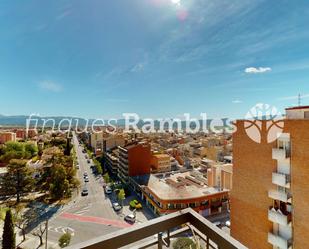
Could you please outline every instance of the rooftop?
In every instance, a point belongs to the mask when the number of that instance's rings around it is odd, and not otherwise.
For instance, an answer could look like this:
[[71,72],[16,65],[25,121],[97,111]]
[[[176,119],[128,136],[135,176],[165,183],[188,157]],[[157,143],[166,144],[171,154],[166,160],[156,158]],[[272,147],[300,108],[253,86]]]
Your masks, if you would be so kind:
[[309,106],[294,106],[296,107],[291,107],[284,109],[287,110],[291,110],[304,109],[309,109]]
[[170,173],[160,174],[153,174],[140,177],[133,177],[140,185],[143,185],[155,195],[162,200],[172,200],[191,199],[204,197],[215,194],[224,192],[228,192],[228,190],[224,190],[222,191],[218,189],[207,185],[207,179],[200,173],[196,171],[189,171],[185,172]]

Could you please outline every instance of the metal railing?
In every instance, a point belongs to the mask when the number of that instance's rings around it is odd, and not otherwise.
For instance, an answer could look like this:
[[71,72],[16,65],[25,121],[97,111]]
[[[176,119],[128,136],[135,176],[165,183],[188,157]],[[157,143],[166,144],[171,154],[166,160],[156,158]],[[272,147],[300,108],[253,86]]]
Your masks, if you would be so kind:
[[[175,235],[190,230],[195,238],[197,236],[206,243],[206,248],[229,249],[248,249],[239,242],[197,213],[190,208],[188,208],[183,210],[154,219],[141,224],[135,225],[129,228],[123,229],[113,233],[95,238],[91,240],[72,246],[68,247],[68,249],[82,248],[89,249],[98,249],[102,248],[107,249],[111,249],[120,248],[135,243],[134,248],[146,248],[157,244],[159,249],[161,249],[164,244],[169,244],[170,238]],[[158,233],[158,238],[154,239],[152,237]],[[144,240],[149,237],[149,242]],[[162,232],[167,235],[162,236]],[[137,247],[136,242],[140,242]]]

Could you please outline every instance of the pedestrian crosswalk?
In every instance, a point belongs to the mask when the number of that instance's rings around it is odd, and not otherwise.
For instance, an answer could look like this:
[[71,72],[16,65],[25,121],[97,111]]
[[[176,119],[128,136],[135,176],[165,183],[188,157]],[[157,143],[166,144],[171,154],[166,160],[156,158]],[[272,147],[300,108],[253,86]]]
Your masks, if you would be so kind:
[[86,204],[79,209],[71,213],[73,213],[78,215],[82,215],[88,212],[89,212],[90,209],[92,205],[93,204],[90,203]]

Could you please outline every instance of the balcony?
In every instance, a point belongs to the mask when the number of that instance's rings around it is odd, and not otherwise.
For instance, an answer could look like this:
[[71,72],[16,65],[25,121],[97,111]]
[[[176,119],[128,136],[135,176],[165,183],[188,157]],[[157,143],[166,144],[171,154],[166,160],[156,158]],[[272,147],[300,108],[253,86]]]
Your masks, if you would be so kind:
[[[110,234],[101,236],[88,241],[86,241],[76,245],[68,247],[68,249],[73,249],[77,248],[86,249],[101,249],[99,248],[110,249],[128,247],[128,246],[140,249],[142,248],[146,248],[157,245],[157,249],[161,249],[165,246],[169,247],[171,243],[170,238],[175,237],[184,233],[190,233],[195,235],[193,236],[206,242],[206,248],[235,249],[247,249],[247,248],[207,220],[191,209],[189,208],[181,211],[170,214],[139,224],[133,226],[129,228],[123,229]],[[157,238],[153,237],[158,234]]]
[[281,173],[274,172],[273,174],[272,172],[272,183],[277,185],[280,186],[287,188],[290,188],[290,175],[285,174]]
[[280,210],[276,210],[272,207],[270,207],[268,211],[268,220],[272,222],[277,223],[281,225],[286,226],[291,222],[292,218],[292,217],[291,213],[289,213],[283,214],[285,213],[278,211]]
[[269,198],[271,198],[275,200],[279,200],[286,203],[292,201],[290,200],[291,196],[291,195],[287,192],[276,190],[269,190],[268,194]]
[[270,233],[268,233],[268,242],[274,246],[279,247],[281,249],[287,249],[291,248],[292,244],[292,240],[290,239],[286,239],[282,237],[278,234]]
[[123,168],[128,169],[128,164],[123,162],[123,161],[120,160],[119,163],[120,167]]
[[272,159],[277,160],[282,160],[290,158],[290,150],[288,149],[277,148],[273,148],[272,151]]
[[124,157],[120,157],[119,159],[121,159],[118,161],[121,161],[127,164],[128,164],[128,159]]

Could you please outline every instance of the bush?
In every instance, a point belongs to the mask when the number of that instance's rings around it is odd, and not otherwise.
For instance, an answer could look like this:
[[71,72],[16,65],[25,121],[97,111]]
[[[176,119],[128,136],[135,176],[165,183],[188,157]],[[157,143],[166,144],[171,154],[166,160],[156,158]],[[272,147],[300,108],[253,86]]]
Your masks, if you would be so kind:
[[173,244],[173,249],[196,249],[196,245],[195,243],[192,239],[185,237],[180,237],[182,238],[178,238]]
[[140,203],[136,200],[132,200],[129,204],[130,204],[130,208],[133,209],[141,209],[142,208],[142,204]]
[[69,245],[70,243],[71,238],[71,234],[67,232],[68,233],[65,233],[59,238],[58,243],[61,248],[63,248]]

